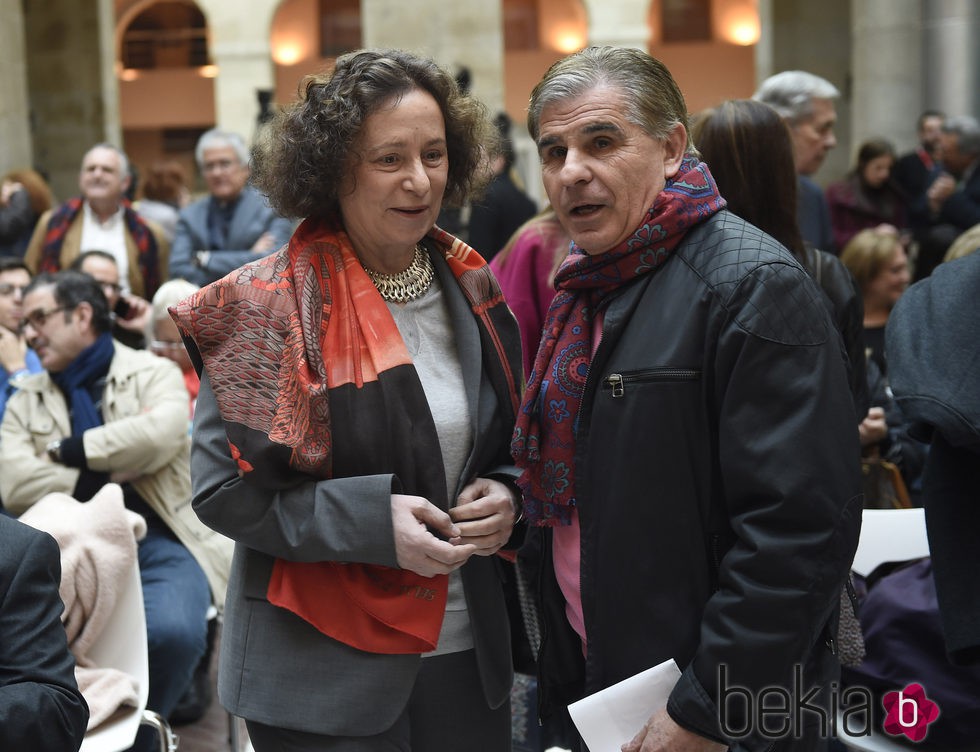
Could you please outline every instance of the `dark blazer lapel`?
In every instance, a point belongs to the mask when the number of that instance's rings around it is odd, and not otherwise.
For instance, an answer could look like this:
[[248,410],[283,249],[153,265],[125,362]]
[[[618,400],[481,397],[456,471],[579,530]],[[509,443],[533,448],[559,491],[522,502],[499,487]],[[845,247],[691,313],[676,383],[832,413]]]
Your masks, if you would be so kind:
[[[478,454],[478,443],[480,437],[486,435],[487,423],[492,417],[493,410],[487,410],[487,396],[492,397],[491,404],[495,405],[496,399],[489,381],[483,379],[482,351],[478,327],[471,309],[446,261],[437,253],[430,251],[437,274],[444,293],[455,333],[457,351],[460,359],[474,439],[473,447],[460,479],[468,479],[472,473],[471,465]],[[482,395],[485,390],[490,395]]]
[[229,250],[249,250],[258,237],[255,233],[255,228],[251,226],[256,218],[256,214],[261,207],[257,203],[257,195],[251,187],[246,185],[243,189],[233,215],[228,231],[227,246]]

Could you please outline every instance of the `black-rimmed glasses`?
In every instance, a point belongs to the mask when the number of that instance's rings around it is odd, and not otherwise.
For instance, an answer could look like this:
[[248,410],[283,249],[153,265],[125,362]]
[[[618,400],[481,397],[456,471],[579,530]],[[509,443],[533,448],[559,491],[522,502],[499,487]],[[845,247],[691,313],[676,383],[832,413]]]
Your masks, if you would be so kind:
[[19,323],[19,329],[22,333],[29,324],[36,330],[40,330],[47,322],[50,316],[59,312],[74,310],[74,306],[60,306],[46,311],[42,309],[33,311],[25,316]]

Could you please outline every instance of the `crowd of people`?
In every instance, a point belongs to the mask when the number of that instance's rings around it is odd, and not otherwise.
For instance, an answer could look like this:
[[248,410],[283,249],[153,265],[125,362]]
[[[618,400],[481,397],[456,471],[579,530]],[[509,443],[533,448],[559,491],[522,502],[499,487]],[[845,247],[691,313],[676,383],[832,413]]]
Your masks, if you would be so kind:
[[[681,673],[667,700],[620,746],[624,752],[832,749],[818,712],[788,724],[762,722],[753,705],[775,687],[793,703],[837,708],[839,612],[865,506],[877,504],[865,480],[872,465],[894,466],[902,504],[926,505],[934,547],[965,535],[950,515],[948,493],[965,520],[977,449],[975,344],[968,310],[954,336],[937,300],[946,295],[969,307],[980,242],[980,126],[972,117],[923,112],[916,151],[901,156],[882,138],[860,144],[852,171],[823,190],[812,178],[835,143],[837,86],[808,72],[788,71],[765,80],[751,99],[730,100],[691,116],[671,72],[646,52],[605,47],[585,49],[553,64],[531,93],[527,124],[540,158],[547,204],[540,213],[515,180],[509,119],[496,119],[435,62],[400,50],[364,50],[341,56],[330,72],[307,79],[299,99],[265,123],[251,149],[239,135],[214,128],[201,136],[194,154],[207,194],[193,199],[179,163],[162,161],[149,169],[138,201],[128,200],[135,172],[117,145],[95,144],[82,155],[78,196],[57,204],[38,173],[24,169],[4,177],[0,210],[0,597],[0,620],[15,647],[40,634],[14,683],[0,678],[0,746],[16,748],[48,717],[52,751],[80,743],[89,716],[56,615],[59,563],[49,538],[10,519],[25,513],[36,527],[51,493],[86,503],[112,484],[146,524],[138,543],[149,652],[149,708],[168,718],[193,719],[206,707],[213,608],[224,614],[217,694],[228,711],[244,718],[255,750],[498,752],[512,748],[513,624],[530,626],[541,741],[585,752],[565,713],[569,703],[673,658]],[[944,549],[935,567],[951,652],[962,662],[976,661],[980,637],[955,555]],[[936,372],[928,342],[944,326],[949,369]],[[469,226],[453,235],[438,224],[464,207]],[[153,748],[147,728],[132,749]]]

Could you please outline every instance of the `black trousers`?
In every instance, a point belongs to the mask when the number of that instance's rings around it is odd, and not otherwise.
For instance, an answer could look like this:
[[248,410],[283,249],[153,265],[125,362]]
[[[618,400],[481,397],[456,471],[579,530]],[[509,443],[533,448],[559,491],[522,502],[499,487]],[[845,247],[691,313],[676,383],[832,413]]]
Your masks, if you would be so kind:
[[392,727],[379,735],[366,737],[336,737],[273,727],[247,720],[246,724],[251,742],[256,752],[459,752],[509,752],[511,748],[511,722],[509,701],[496,709],[490,709],[484,696],[474,650],[470,650],[424,659],[407,706]]

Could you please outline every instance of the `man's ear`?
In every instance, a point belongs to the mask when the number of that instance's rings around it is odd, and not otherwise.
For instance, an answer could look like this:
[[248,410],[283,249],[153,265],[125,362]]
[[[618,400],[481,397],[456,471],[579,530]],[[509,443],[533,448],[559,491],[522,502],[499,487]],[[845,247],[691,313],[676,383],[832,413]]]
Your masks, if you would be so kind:
[[74,312],[81,327],[81,330],[84,331],[92,328],[93,315],[93,309],[90,303],[86,301],[82,301],[75,307]]
[[678,123],[668,135],[664,141],[664,159],[665,177],[670,178],[674,177],[678,171],[682,160],[687,153],[688,139],[687,130],[683,124]]

